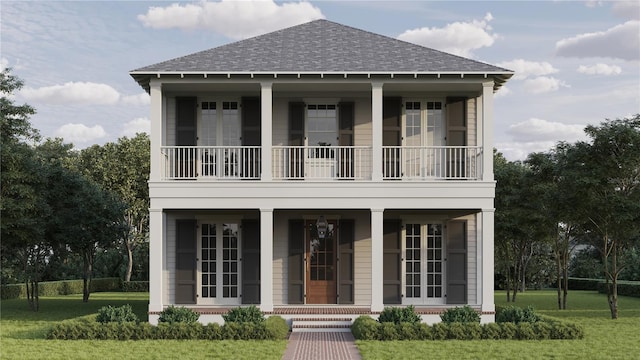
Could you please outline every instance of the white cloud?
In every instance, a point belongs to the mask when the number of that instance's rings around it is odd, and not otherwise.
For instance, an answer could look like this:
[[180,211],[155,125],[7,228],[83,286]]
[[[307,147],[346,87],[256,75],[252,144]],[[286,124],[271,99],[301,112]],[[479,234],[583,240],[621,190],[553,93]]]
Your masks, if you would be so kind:
[[194,4],[181,4],[175,3],[165,7],[150,7],[146,14],[138,15],[138,19],[147,27],[162,29],[176,28],[188,30],[203,29],[215,31],[233,39],[241,39],[250,37],[314,20],[325,18],[320,9],[307,2],[287,2],[279,4],[271,0],[265,1],[254,0],[246,1],[223,0],[219,2],[202,1]]
[[124,124],[122,130],[120,134],[122,136],[130,137],[134,137],[138,133],[145,133],[150,134],[150,120],[147,118],[136,118]]
[[553,67],[550,63],[546,62],[537,62],[529,61],[522,59],[514,59],[514,60],[503,62],[496,64],[497,66],[512,70],[515,72],[515,73],[512,79],[515,80],[521,80],[525,79],[529,77],[547,75],[557,73],[559,70]]
[[91,143],[107,136],[107,134],[101,125],[97,125],[90,127],[83,124],[68,123],[60,127],[54,132],[54,136],[63,138],[66,141],[74,143]]
[[489,22],[494,18],[488,12],[482,20],[474,20],[470,22],[456,22],[448,24],[442,28],[431,28],[425,27],[416,29],[408,30],[398,36],[398,39],[447,52],[465,57],[472,57],[472,51],[479,48],[492,46],[494,42],[499,36],[493,32]]
[[510,125],[506,133],[512,136],[514,141],[526,143],[541,142],[550,142],[554,143],[562,140],[572,142],[586,138],[584,131],[584,125],[569,125],[557,122],[553,122],[536,118],[531,118],[528,120]]
[[631,19],[640,20],[640,4],[637,0],[625,1],[621,1],[617,0],[619,1],[612,2],[612,12],[617,16],[627,19]]
[[640,21],[636,20],[632,20],[611,28],[605,31],[581,34],[573,37],[560,40],[556,44],[556,52],[557,56],[582,58],[597,57],[615,58],[627,60],[640,60]]
[[509,87],[508,87],[504,85],[494,94],[494,98],[499,98],[507,96],[511,94],[512,92]]
[[150,95],[145,92],[143,92],[137,95],[124,96],[120,99],[124,104],[131,105],[149,105],[150,103]]
[[29,101],[35,101],[52,104],[98,104],[103,105],[116,104],[121,95],[113,88],[109,85],[89,82],[68,82],[62,85],[56,85],[37,88],[26,87],[20,91],[20,95]]
[[577,70],[577,72],[590,75],[617,75],[621,74],[622,70],[620,66],[614,65],[610,65],[599,63],[591,66],[580,65]]
[[553,148],[556,144],[556,142],[550,141],[539,141],[537,142],[504,142],[496,143],[496,149],[505,156],[506,159],[512,161],[521,160],[525,160],[530,153],[537,152],[544,152],[548,151]]
[[541,76],[534,78],[525,80],[523,84],[524,90],[530,93],[538,94],[557,91],[562,87],[571,87],[563,81],[552,77]]
[[2,57],[0,60],[0,71],[4,71],[4,69],[8,67],[9,62],[7,58]]

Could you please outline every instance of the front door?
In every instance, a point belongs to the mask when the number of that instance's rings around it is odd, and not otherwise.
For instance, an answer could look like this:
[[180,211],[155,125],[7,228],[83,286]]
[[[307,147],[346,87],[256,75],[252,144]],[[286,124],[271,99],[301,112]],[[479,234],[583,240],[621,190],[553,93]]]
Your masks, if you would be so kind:
[[306,230],[306,238],[305,242],[306,250],[306,304],[337,304],[337,281],[336,252],[337,222],[329,219],[328,224],[328,230],[324,239],[319,239],[317,233],[314,221],[307,221],[305,226]]

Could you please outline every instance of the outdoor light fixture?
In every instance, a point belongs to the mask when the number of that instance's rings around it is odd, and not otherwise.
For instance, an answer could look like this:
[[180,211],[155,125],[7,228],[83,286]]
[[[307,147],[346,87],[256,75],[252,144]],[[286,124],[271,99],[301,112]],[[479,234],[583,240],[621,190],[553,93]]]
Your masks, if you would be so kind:
[[326,236],[328,227],[328,224],[324,216],[320,216],[316,222],[316,226],[318,237],[319,240],[323,240]]

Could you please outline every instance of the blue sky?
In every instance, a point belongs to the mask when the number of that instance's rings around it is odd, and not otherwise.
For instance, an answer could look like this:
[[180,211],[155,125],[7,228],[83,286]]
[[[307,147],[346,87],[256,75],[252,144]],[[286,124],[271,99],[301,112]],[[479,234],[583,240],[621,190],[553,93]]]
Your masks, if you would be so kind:
[[215,1],[178,2],[112,1],[43,2],[3,1],[0,5],[0,62],[25,82],[25,87],[14,96],[17,103],[26,102],[37,109],[31,123],[46,137],[62,137],[79,148],[111,141],[149,129],[149,98],[128,74],[130,70],[315,19],[322,18],[511,69],[517,73],[495,96],[495,146],[511,160],[522,159],[531,151],[547,151],[558,141],[584,140],[583,126],[640,113],[640,1],[445,1],[340,1],[278,2],[268,1]]

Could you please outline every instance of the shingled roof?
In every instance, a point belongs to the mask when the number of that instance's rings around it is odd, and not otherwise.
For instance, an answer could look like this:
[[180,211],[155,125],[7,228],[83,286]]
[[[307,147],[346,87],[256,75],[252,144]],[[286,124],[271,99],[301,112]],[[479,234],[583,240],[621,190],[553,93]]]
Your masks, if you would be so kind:
[[133,70],[130,74],[140,82],[140,75],[154,75],[166,73],[412,73],[422,74],[427,73],[488,73],[492,75],[501,75],[502,80],[508,79],[513,73],[509,70],[388,37],[325,20],[317,20],[247,39]]

